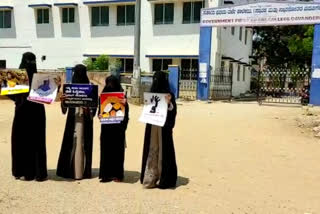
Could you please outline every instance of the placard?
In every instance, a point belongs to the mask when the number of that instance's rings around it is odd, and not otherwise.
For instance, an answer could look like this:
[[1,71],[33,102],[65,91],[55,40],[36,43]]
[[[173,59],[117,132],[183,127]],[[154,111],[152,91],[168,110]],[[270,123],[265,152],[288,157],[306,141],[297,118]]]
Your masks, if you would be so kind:
[[90,107],[94,108],[98,106],[98,87],[97,85],[89,84],[64,84],[63,88],[63,92],[65,96],[65,100],[63,101],[63,105],[66,107]]
[[166,101],[166,96],[169,94],[151,93],[144,93],[144,106],[142,114],[140,117],[139,121],[145,123],[163,127],[166,121],[168,106],[167,102]]
[[3,70],[0,70],[0,88],[1,92],[0,95],[11,95],[15,94],[28,93],[29,91],[29,82],[28,75],[26,71],[27,70],[15,69],[7,69]]
[[60,77],[56,74],[40,73],[34,73],[30,93],[28,99],[29,101],[47,104],[50,104],[54,102],[56,98],[58,89],[58,85],[61,81]]
[[125,107],[122,103],[121,100],[125,99],[125,94],[122,92],[116,92],[114,93],[102,93],[100,97],[100,120],[101,124],[115,124],[120,123],[124,120],[125,112]]

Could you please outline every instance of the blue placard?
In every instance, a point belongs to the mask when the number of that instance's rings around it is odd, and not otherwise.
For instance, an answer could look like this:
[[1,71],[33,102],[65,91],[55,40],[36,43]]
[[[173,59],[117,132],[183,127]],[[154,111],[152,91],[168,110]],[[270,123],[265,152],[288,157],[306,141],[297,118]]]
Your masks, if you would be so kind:
[[62,104],[66,107],[89,107],[94,108],[98,106],[98,87],[97,85],[87,84],[64,84],[63,88],[63,92],[66,97]]

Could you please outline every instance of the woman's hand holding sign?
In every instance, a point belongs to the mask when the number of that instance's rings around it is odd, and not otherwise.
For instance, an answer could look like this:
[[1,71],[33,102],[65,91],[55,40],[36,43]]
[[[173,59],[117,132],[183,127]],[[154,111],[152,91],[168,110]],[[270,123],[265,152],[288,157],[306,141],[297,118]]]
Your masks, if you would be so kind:
[[166,101],[169,105],[171,102],[172,96],[170,95],[172,94],[168,94],[167,96],[166,94]]

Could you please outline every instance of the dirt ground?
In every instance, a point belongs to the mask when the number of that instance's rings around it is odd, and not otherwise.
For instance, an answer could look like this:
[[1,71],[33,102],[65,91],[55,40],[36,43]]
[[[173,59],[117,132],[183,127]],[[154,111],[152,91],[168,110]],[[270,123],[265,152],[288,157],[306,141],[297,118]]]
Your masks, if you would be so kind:
[[216,103],[188,102],[178,106],[178,114],[174,136],[179,176],[177,189],[171,190],[144,190],[138,181],[141,161],[144,131],[144,124],[137,121],[142,108],[131,105],[129,127],[127,133],[127,144],[125,167],[126,175],[124,183],[111,183],[101,184],[97,178],[99,165],[99,139],[100,129],[99,122],[95,118],[95,128],[93,162],[94,179],[78,181],[64,180],[54,176],[66,118],[61,112],[58,103],[46,107],[47,123],[47,148],[49,180],[42,183],[15,180],[11,175],[10,138],[14,107],[12,101],[0,100],[0,213],[42,213],[78,213],[147,213],[216,213],[221,214],[256,213],[289,214],[320,213],[320,142],[309,132],[297,126],[296,116],[302,114],[302,108],[262,106],[252,103]]

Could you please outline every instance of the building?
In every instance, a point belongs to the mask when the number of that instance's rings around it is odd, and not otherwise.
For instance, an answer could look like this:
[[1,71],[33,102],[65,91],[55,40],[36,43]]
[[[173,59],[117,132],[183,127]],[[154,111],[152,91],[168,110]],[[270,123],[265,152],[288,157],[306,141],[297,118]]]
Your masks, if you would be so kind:
[[[80,63],[88,57],[95,58],[102,54],[121,60],[123,65],[121,71],[130,73],[133,69],[134,31],[134,21],[135,0],[30,0],[26,1],[18,0],[0,0],[0,67],[15,68],[19,66],[22,53],[28,51],[34,52],[37,56],[39,69],[51,69],[62,68]],[[224,4],[218,1],[176,0],[142,0],[141,16],[141,70],[147,72],[161,70],[166,70],[170,64],[180,65],[181,71],[181,80],[196,80],[198,72],[198,67],[200,20],[200,11],[202,7],[214,7]],[[211,65],[214,74],[224,71],[231,71],[233,80],[232,94],[236,96],[247,91],[250,86],[250,59],[252,44],[252,32],[250,28],[239,27],[231,28],[214,28],[212,35],[212,50]]]

